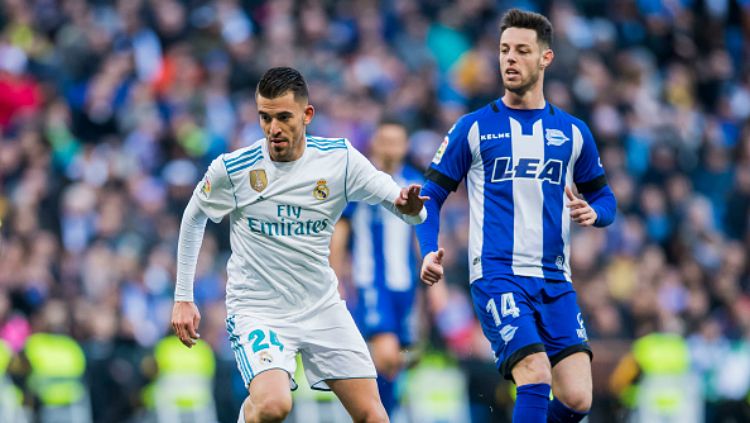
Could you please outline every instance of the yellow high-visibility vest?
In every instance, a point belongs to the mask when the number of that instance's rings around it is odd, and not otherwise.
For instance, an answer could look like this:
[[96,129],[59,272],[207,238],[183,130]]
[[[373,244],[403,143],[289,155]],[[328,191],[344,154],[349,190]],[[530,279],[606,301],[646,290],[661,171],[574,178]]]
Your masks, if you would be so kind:
[[86,362],[84,354],[77,342],[68,336],[44,333],[37,333],[32,335],[27,339],[24,350],[31,367],[31,373],[28,380],[28,384],[31,390],[45,405],[62,406],[73,404],[85,396],[85,388],[82,380],[86,366]]

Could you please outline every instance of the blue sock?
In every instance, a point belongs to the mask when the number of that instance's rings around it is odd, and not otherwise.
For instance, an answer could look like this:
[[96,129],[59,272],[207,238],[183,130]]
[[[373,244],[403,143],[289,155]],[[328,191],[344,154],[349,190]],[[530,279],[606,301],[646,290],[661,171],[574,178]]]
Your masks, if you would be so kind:
[[579,412],[569,408],[556,398],[550,402],[548,412],[548,423],[575,423],[581,421],[589,412]]
[[517,394],[513,417],[513,422],[520,423],[545,423],[547,420],[547,409],[549,404],[550,384],[527,384],[517,387]]
[[384,407],[388,415],[390,416],[397,404],[397,401],[395,393],[395,381],[391,381],[379,375],[377,377],[377,384],[379,393]]

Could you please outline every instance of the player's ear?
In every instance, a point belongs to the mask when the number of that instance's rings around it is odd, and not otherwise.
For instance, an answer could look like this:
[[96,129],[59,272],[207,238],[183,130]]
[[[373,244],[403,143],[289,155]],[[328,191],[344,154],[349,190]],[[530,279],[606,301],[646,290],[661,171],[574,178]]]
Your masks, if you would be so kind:
[[544,69],[548,67],[552,62],[554,58],[554,53],[551,48],[546,48],[542,53],[542,55],[540,65],[540,69]]
[[305,108],[304,113],[304,117],[303,122],[305,125],[309,125],[312,120],[315,113],[314,107],[312,105],[308,104]]

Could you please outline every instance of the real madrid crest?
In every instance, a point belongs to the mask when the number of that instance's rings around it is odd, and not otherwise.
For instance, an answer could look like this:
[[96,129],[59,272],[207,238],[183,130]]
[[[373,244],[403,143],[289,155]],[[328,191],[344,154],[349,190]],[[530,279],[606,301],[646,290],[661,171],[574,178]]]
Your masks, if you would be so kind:
[[268,183],[266,174],[264,169],[257,169],[249,172],[249,180],[251,188],[258,192],[263,191],[266,187]]
[[259,354],[259,358],[261,362],[265,364],[269,364],[273,362],[273,356],[267,351],[261,351]]
[[313,195],[316,199],[320,200],[324,200],[328,198],[330,191],[326,184],[327,184],[326,180],[322,179],[317,181],[317,184],[313,191]]

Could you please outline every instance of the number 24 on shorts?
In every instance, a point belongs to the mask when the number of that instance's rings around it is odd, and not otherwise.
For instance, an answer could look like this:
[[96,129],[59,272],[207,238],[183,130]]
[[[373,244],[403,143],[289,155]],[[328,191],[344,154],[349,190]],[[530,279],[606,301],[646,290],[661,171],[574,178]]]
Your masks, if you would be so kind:
[[279,351],[283,351],[284,347],[282,343],[280,342],[276,333],[272,330],[268,330],[268,336],[270,344],[265,341],[266,336],[266,332],[261,329],[257,329],[250,332],[248,336],[248,341],[252,343],[252,349],[253,353],[270,348],[271,345],[278,347]]
[[520,315],[520,309],[516,306],[513,294],[509,292],[501,294],[501,313],[498,312],[494,299],[495,298],[490,298],[486,305],[486,309],[492,316],[496,326],[501,326],[501,318],[500,314],[504,317],[511,315],[515,318]]

